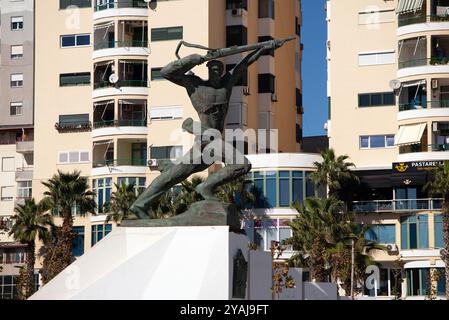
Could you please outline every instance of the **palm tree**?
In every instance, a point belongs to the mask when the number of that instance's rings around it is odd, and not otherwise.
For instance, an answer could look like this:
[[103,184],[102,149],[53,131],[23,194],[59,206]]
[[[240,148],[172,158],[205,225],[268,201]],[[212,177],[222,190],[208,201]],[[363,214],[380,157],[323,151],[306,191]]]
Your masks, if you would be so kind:
[[[339,280],[343,282],[343,288],[348,292],[351,287],[351,283],[355,283],[362,281],[366,267],[374,263],[368,252],[375,249],[381,250],[385,248],[373,241],[365,239],[365,234],[371,226],[367,225],[360,225],[356,223],[354,214],[344,211],[344,203],[332,197],[327,199],[309,198],[305,200],[304,205],[294,204],[294,208],[298,211],[299,215],[289,224],[293,231],[293,237],[286,240],[285,244],[291,244],[299,253],[292,257],[291,262],[296,265],[310,267],[312,278],[318,281],[325,281],[329,278],[335,282]],[[354,240],[354,281],[351,282],[351,253]]]
[[449,300],[449,161],[444,161],[443,165],[438,167],[434,172],[434,180],[429,182],[424,186],[424,190],[429,192],[431,196],[439,195],[443,197],[442,211],[443,225],[443,230],[444,248],[441,252],[441,257],[445,264],[446,297]]
[[311,178],[315,184],[321,187],[327,187],[329,197],[340,199],[340,193],[345,185],[346,184],[352,182],[359,182],[358,177],[353,174],[349,169],[356,166],[351,162],[346,162],[350,157],[343,155],[337,157],[333,149],[329,149],[321,152],[323,160],[322,162],[314,162],[314,164],[317,168],[317,171],[311,174]]
[[35,245],[36,238],[45,242],[50,237],[49,228],[53,226],[53,220],[51,215],[45,212],[45,208],[41,205],[36,203],[34,199],[27,199],[23,205],[19,204],[15,209],[15,214],[12,218],[14,222],[9,233],[9,235],[14,237],[15,240],[27,245],[27,254],[26,273],[21,272],[26,277],[24,282],[25,292],[21,292],[26,299],[34,293],[34,267],[36,258],[35,253],[36,246]]
[[82,177],[80,171],[65,173],[58,170],[58,173],[53,176],[50,180],[41,183],[48,189],[44,193],[45,196],[42,202],[45,206],[49,208],[55,213],[59,214],[63,219],[62,227],[57,231],[57,244],[54,248],[58,248],[59,254],[55,255],[53,252],[49,257],[57,257],[60,263],[58,268],[55,268],[49,277],[50,279],[59,273],[73,261],[72,250],[72,242],[75,236],[73,229],[73,219],[72,210],[76,210],[81,215],[88,213],[95,213],[96,204],[94,200],[94,193],[89,190],[88,181],[86,177]]
[[243,177],[239,177],[239,178],[228,183],[218,188],[216,193],[219,199],[224,202],[233,204],[237,206],[237,208],[241,210],[247,204],[253,205],[255,202],[255,195],[248,190],[247,186],[251,186],[253,182]]
[[122,183],[121,185],[115,184],[116,191],[112,193],[111,198],[109,203],[105,205],[106,212],[108,212],[106,222],[113,221],[119,224],[124,220],[126,220],[132,212],[130,210],[131,205],[136,201],[137,197],[134,184],[128,184]]

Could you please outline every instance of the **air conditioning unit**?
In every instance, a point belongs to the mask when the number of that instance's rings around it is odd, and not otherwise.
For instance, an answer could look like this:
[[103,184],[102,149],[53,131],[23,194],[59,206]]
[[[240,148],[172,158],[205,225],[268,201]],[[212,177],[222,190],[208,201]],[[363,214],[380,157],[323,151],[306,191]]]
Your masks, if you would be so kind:
[[153,167],[153,168],[158,166],[158,162],[157,159],[149,159],[147,162],[148,167]]
[[278,100],[278,99],[277,95],[273,93],[272,95],[271,93],[271,101],[273,102],[277,102]]
[[250,88],[248,87],[243,87],[243,94],[248,96],[249,94],[250,96]]
[[232,9],[232,16],[242,16],[243,10],[240,8],[234,8],[236,9]]
[[389,253],[393,253],[398,252],[398,248],[396,244],[392,243],[390,244],[386,244],[385,246],[388,252]]
[[438,89],[438,81],[439,80],[435,79],[431,81],[431,88],[435,90]]

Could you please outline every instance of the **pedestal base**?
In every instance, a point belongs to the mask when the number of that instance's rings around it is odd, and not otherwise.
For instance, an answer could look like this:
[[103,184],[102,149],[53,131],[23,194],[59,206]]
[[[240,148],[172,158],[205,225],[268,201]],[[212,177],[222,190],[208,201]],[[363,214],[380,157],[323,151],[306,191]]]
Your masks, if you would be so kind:
[[[227,226],[203,227],[118,228],[111,233],[31,297],[32,300],[56,299],[67,300],[103,299],[107,300],[116,299],[181,300],[225,300],[233,298],[233,280],[234,260],[240,249],[246,261],[249,260],[248,240],[245,235],[232,233]],[[271,268],[269,255],[257,262],[262,265],[255,266],[255,270]],[[267,284],[263,290],[267,293],[265,297],[270,297],[270,278],[266,279],[260,279],[258,285],[263,282]],[[250,278],[257,279],[259,272],[255,272]],[[248,280],[246,294],[246,299],[250,293]],[[250,262],[248,272],[252,268]]]

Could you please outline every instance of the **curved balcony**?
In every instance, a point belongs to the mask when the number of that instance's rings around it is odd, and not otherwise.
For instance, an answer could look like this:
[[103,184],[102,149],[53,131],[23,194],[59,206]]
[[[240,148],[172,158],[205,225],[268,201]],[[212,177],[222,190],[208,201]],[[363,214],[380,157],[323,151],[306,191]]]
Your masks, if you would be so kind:
[[401,18],[398,19],[398,24],[397,35],[402,36],[407,34],[437,31],[449,30],[449,16],[445,15],[430,15],[426,16],[420,16]]
[[107,41],[96,43],[94,46],[93,59],[115,56],[149,56],[150,52],[148,45],[148,41],[143,41],[129,40],[127,41]]
[[94,122],[93,126],[92,135],[93,138],[101,137],[105,136],[128,135],[147,135],[148,133],[147,120],[111,120],[109,121],[102,121]]
[[430,145],[428,150],[433,150],[428,152],[415,152],[403,153],[398,155],[398,162],[403,162],[426,161],[436,161],[449,160],[449,145]]
[[449,100],[433,100],[435,101],[420,102],[422,101],[403,104],[399,104],[399,112],[397,116],[397,120],[400,121],[420,118],[449,117]]
[[397,74],[398,78],[401,78],[415,76],[429,74],[440,74],[449,73],[449,57],[433,57],[431,58],[427,58],[410,60],[406,61],[400,61],[398,65],[398,69]]
[[148,3],[142,0],[117,0],[115,1],[111,1],[107,3],[99,5],[94,6],[94,10],[93,19],[95,20],[119,16],[144,17],[148,17]]
[[148,81],[144,80],[119,80],[115,85],[107,81],[102,81],[94,84],[94,89],[92,94],[92,98],[100,98],[109,96],[122,95],[148,95]]
[[137,159],[117,159],[93,161],[92,176],[101,176],[115,174],[146,174],[148,170],[147,165],[147,159]]

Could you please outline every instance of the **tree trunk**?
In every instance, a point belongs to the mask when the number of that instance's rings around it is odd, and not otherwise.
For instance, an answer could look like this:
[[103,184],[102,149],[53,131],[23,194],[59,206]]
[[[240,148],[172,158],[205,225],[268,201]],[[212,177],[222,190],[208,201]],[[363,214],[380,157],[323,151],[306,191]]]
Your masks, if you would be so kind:
[[35,242],[33,241],[28,244],[26,268],[27,275],[26,284],[26,298],[30,297],[34,292],[34,277],[35,255]]
[[62,247],[62,264],[64,268],[70,265],[73,259],[72,250],[72,243],[74,238],[73,229],[73,218],[70,211],[65,213],[60,235],[61,239],[60,240],[60,244]]
[[444,245],[444,249],[442,253],[442,259],[445,264],[445,272],[446,294],[446,298],[449,299],[449,193],[448,193],[444,195],[443,209],[443,213],[442,211],[443,219],[443,229]]

